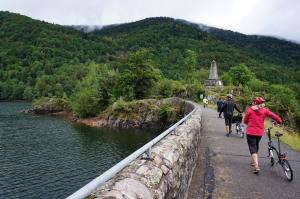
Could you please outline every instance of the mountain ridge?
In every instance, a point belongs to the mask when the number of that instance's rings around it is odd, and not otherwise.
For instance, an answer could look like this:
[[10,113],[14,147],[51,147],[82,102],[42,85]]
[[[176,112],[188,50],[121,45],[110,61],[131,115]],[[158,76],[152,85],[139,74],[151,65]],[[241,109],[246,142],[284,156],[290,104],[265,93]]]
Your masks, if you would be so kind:
[[104,28],[108,28],[117,26],[122,25],[129,24],[149,19],[154,18],[152,19],[159,18],[167,18],[177,20],[177,21],[192,25],[198,25],[200,29],[209,33],[210,33],[209,29],[216,29],[224,31],[229,31],[235,33],[236,33],[247,36],[251,36],[259,38],[260,37],[267,38],[271,38],[300,45],[300,41],[290,39],[283,37],[273,35],[255,34],[248,34],[233,30],[220,28],[212,26],[206,25],[206,24],[189,21],[184,19],[167,17],[162,17],[158,16],[156,17],[149,17],[139,20],[130,22],[120,23],[116,23],[104,25],[95,24],[93,25],[86,25],[82,24],[78,25],[61,25],[63,26],[70,27],[83,32],[87,32],[89,33],[95,31],[99,31]]

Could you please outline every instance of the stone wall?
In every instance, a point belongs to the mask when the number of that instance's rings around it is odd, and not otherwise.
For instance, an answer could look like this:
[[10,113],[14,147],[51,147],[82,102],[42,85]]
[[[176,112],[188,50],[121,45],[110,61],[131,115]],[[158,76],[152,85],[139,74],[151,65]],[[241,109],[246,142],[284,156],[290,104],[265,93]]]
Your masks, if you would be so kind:
[[[148,160],[141,158],[134,161],[120,172],[113,178],[97,189],[89,198],[116,199],[141,199],[164,198],[176,198],[181,199],[186,198],[187,189],[191,178],[197,157],[197,152],[200,146],[201,113],[201,109],[198,107],[195,113],[183,124],[177,127],[174,133],[170,134],[153,147],[152,152],[152,160]],[[189,111],[196,105],[186,102],[186,110]]]

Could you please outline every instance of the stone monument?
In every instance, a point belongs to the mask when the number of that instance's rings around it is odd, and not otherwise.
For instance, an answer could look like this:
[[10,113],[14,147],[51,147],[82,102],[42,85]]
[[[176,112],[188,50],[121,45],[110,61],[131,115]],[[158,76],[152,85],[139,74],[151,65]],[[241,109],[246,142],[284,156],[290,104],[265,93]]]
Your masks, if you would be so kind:
[[204,85],[207,86],[223,86],[223,84],[221,80],[218,80],[217,65],[215,60],[214,59],[211,63],[210,71],[208,80],[205,80]]

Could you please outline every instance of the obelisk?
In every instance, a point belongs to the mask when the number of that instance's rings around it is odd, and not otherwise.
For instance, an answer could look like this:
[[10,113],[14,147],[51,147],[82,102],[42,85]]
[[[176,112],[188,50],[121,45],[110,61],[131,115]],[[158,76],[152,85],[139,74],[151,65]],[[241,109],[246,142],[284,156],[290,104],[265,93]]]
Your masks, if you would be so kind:
[[215,60],[214,59],[211,63],[209,77],[206,81],[205,79],[204,85],[207,86],[221,86],[223,85],[222,81],[218,80],[217,65]]
[[209,78],[207,79],[214,80],[218,80],[217,65],[215,60],[214,59],[211,63],[210,71],[209,76]]

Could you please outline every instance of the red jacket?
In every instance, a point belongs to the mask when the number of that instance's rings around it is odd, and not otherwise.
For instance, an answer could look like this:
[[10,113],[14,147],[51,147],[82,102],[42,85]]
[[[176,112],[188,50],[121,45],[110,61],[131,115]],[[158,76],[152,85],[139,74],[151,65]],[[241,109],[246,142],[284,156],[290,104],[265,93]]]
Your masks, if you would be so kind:
[[244,119],[244,123],[248,125],[247,128],[246,132],[248,135],[263,136],[264,132],[264,121],[265,117],[269,117],[273,119],[278,123],[281,123],[282,121],[280,117],[272,112],[265,108],[258,108],[257,106],[253,106],[249,108],[248,108],[245,115]]

